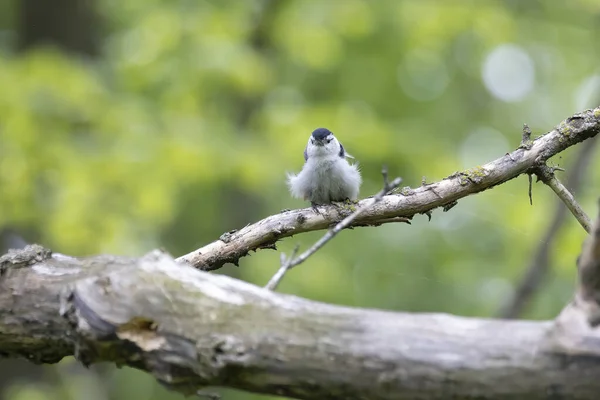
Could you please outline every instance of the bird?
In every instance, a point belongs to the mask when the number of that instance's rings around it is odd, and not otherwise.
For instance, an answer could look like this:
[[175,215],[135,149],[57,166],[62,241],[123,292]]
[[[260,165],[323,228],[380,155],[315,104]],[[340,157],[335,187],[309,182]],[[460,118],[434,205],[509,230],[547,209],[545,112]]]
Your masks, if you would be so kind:
[[318,128],[313,131],[308,140],[304,153],[305,162],[302,169],[298,174],[288,173],[287,178],[288,187],[292,197],[308,200],[314,209],[319,205],[331,204],[332,202],[357,201],[362,180],[359,168],[357,163],[349,163],[347,158],[354,158],[346,152],[343,146],[329,129],[323,128]]

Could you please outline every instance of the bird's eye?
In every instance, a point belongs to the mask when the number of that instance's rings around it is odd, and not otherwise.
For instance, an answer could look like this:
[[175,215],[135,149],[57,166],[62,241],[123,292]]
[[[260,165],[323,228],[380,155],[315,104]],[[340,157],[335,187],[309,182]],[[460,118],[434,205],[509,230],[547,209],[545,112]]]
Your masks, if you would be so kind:
[[333,139],[327,139],[327,143],[330,143],[332,140]]

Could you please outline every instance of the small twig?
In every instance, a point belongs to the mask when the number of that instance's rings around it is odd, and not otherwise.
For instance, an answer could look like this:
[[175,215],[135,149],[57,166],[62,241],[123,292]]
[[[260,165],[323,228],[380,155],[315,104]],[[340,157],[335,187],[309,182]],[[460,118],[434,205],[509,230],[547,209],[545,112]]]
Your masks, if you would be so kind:
[[521,146],[523,147],[527,147],[528,146],[530,141],[531,141],[531,136],[532,132],[528,124],[524,123],[523,125],[522,136]]
[[549,186],[564,203],[587,233],[590,233],[592,224],[590,219],[569,191],[556,177],[554,173],[555,170],[562,170],[557,167],[549,167],[545,165],[535,168],[535,173],[542,182]]
[[530,140],[532,131],[531,130],[527,123],[524,123],[523,126],[522,143],[526,142],[526,141]]
[[274,276],[270,279],[265,288],[269,290],[275,290],[283,278],[285,274],[291,267],[291,263],[296,255],[299,249],[299,245],[296,245],[290,257],[288,259],[284,253],[281,253],[280,258],[280,267]]
[[[531,138],[532,131],[528,125],[525,123],[523,123],[522,138],[519,148],[524,149],[530,149],[532,145]],[[528,193],[531,206],[532,204],[532,183],[533,185],[532,178],[532,174],[528,172]]]
[[533,185],[532,178],[532,174],[528,174],[528,184],[529,182],[528,192],[530,203],[531,206],[532,204],[532,183]]
[[388,172],[385,166],[382,169],[382,174],[384,185],[382,190],[372,197],[372,201],[359,208],[347,217],[338,223],[306,251],[296,257],[297,247],[290,258],[286,258],[282,253],[281,260],[281,266],[277,272],[266,285],[265,288],[271,290],[275,290],[278,285],[287,271],[302,263],[321,248],[341,231],[351,225],[353,221],[365,211],[383,199],[386,194],[395,189],[401,184],[402,180],[399,176],[391,182],[388,181]]

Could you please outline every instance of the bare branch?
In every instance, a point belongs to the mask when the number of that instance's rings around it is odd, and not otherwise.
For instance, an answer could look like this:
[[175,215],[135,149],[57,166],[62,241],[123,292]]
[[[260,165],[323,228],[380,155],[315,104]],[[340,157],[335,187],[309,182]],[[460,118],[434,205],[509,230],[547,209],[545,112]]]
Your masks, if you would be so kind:
[[522,138],[520,146],[526,148],[530,146],[531,146],[531,136],[532,132],[528,124],[523,124]]
[[300,399],[338,399],[361,400],[470,398],[487,399],[536,399],[559,398],[596,399],[600,389],[600,344],[594,329],[581,325],[581,312],[576,308],[567,308],[558,322],[507,321],[458,317],[442,314],[396,313],[334,306],[268,291],[223,275],[206,273],[177,263],[168,255],[155,251],[139,259],[105,256],[80,259],[51,253],[37,245],[0,257],[0,353],[4,357],[25,357],[35,362],[51,363],[72,355],[85,364],[109,361],[147,371],[165,386],[188,395],[208,386],[221,386]]
[[274,276],[270,279],[265,288],[269,290],[276,290],[276,289],[283,278],[286,272],[291,268],[291,264],[293,260],[299,249],[299,245],[296,245],[290,257],[288,259],[283,252],[280,256],[280,265],[281,265],[279,269]]
[[532,174],[528,174],[528,194],[530,205],[533,205],[532,198],[532,187],[533,183],[532,178]]
[[[582,141],[597,135],[600,130],[600,107],[571,116],[560,123],[555,129],[508,154],[482,166],[456,173],[438,182],[424,185],[413,189],[403,189],[400,193],[383,196],[381,201],[364,212],[353,222],[353,226],[370,226],[389,222],[398,217],[411,218],[417,214],[429,214],[434,208],[443,207],[469,195],[483,191],[519,176],[564,150]],[[300,233],[324,229],[348,215],[330,205],[320,215],[313,212],[311,208],[294,210],[270,216],[229,235],[226,240],[218,240],[188,254],[179,257],[178,261],[184,262],[204,270],[215,270],[227,263],[235,263],[250,251],[272,246],[278,240]],[[372,199],[366,199],[359,202],[359,207],[370,203]]]
[[[294,257],[298,249],[297,247],[292,255],[288,260],[282,253],[281,262],[281,267],[268,283],[266,288],[274,291],[281,280],[282,280],[286,272],[305,261],[332,239],[342,230],[350,226],[356,218],[357,218],[370,207],[382,200],[383,196],[398,188],[402,181],[400,177],[395,178],[391,183],[389,182],[387,168],[383,166],[382,173],[384,185],[383,189],[372,198],[370,202],[364,204],[347,217],[338,223],[311,247],[299,256]],[[402,222],[409,222],[406,219]]]
[[542,165],[534,169],[535,173],[542,182],[550,187],[574,216],[587,233],[590,233],[591,227],[591,220],[577,202],[574,197],[569,191],[555,176],[554,171],[558,169],[556,167],[552,168],[545,165]]

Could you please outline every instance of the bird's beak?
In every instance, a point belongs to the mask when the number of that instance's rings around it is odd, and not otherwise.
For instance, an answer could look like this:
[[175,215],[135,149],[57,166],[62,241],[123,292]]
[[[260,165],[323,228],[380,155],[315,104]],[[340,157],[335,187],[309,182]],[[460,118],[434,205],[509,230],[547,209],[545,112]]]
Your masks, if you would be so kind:
[[324,140],[315,139],[314,143],[316,144],[314,145],[320,146],[324,146],[325,143]]

